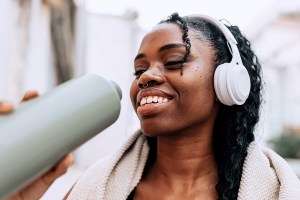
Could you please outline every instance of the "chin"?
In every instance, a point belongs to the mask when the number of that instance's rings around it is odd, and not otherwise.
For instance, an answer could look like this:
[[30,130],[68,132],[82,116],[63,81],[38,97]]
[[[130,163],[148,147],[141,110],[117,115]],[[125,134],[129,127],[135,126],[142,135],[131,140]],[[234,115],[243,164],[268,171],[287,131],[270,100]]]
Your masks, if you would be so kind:
[[149,116],[149,117],[141,119],[140,120],[140,126],[143,133],[145,135],[149,137],[165,136],[169,136],[181,129],[181,126],[177,125],[179,124],[173,121],[175,120],[168,120],[167,118],[161,117],[160,118],[156,117]]
[[141,126],[141,130],[144,135],[148,137],[149,137],[166,136],[171,135],[172,131],[171,133],[170,130],[162,128],[162,126],[156,125],[151,125],[153,126],[149,125],[151,126]]
[[157,132],[158,131],[151,130],[150,128],[150,130],[146,128],[146,129],[142,127],[141,126],[141,130],[144,135],[148,137],[156,137],[158,135]]

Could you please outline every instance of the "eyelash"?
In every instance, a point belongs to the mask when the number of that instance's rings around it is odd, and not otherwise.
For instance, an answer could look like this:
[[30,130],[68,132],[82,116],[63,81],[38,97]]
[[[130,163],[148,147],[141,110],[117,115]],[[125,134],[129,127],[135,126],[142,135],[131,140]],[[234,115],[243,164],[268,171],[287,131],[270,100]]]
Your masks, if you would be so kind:
[[[184,64],[184,60],[182,59],[183,60],[174,61],[170,61],[164,64],[165,67],[169,70],[174,70],[178,69]],[[134,72],[133,75],[136,76],[136,80],[137,79],[147,70],[138,70]],[[177,67],[173,69],[168,67],[168,66],[172,66],[177,65],[180,64],[180,65],[177,69]]]
[[[180,64],[180,68],[184,63],[184,60],[181,60],[177,61],[173,61],[167,62],[165,65],[164,63],[165,68],[167,66],[171,66]],[[175,69],[177,69],[176,67]]]
[[134,72],[133,75],[137,77],[137,78],[147,70],[138,70]]

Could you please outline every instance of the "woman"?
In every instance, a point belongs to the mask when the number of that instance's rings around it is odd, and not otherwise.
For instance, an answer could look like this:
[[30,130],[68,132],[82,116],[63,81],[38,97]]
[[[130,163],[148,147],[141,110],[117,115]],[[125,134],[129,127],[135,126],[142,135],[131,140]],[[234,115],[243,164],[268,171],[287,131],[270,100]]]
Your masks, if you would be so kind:
[[[280,157],[270,150],[261,150],[254,141],[253,131],[259,117],[259,109],[261,102],[261,67],[257,58],[251,49],[249,41],[244,38],[236,26],[227,26],[234,38],[228,33],[227,29],[211,18],[203,16],[193,16],[181,17],[175,12],[167,20],[163,21],[144,37],[134,62],[135,76],[130,93],[133,106],[140,120],[141,130],[136,132],[124,145],[121,149],[109,158],[100,161],[89,168],[76,183],[69,194],[68,199],[246,199],[300,199],[300,182],[288,166]],[[223,63],[235,64],[228,72],[221,67]],[[223,80],[224,76],[232,76]],[[227,75],[233,70],[233,75]]]

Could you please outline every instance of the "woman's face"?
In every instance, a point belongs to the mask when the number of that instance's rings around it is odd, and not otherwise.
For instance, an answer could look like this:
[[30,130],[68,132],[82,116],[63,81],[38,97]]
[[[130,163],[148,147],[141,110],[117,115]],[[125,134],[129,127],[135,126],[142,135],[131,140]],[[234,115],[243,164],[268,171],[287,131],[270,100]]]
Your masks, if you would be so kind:
[[[132,103],[140,121],[142,132],[148,136],[155,136],[177,134],[186,131],[193,133],[200,132],[205,128],[212,131],[217,111],[217,106],[216,99],[213,87],[214,57],[211,48],[196,38],[195,32],[190,29],[189,34],[191,45],[191,51],[187,61],[183,66],[181,75],[180,65],[179,61],[183,59],[186,51],[185,44],[182,39],[182,31],[178,25],[171,23],[164,23],[157,26],[149,33],[144,37],[134,62],[134,69],[137,75],[132,84],[130,94]],[[149,85],[145,88],[141,88],[139,84]]]

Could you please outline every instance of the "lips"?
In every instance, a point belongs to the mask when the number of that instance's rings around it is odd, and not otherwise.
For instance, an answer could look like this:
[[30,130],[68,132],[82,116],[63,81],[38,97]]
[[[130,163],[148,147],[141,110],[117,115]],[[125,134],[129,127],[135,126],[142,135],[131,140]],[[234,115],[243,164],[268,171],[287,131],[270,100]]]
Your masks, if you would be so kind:
[[172,99],[172,97],[171,95],[164,92],[158,89],[152,88],[148,88],[150,89],[145,89],[140,91],[137,96],[137,104],[138,106],[142,106],[146,104],[153,103],[165,103]]
[[137,96],[137,111],[140,115],[144,115],[151,114],[155,113],[159,107],[161,107],[170,101],[173,97],[169,94],[158,89],[152,88],[148,88],[150,89],[144,89],[139,92]]

